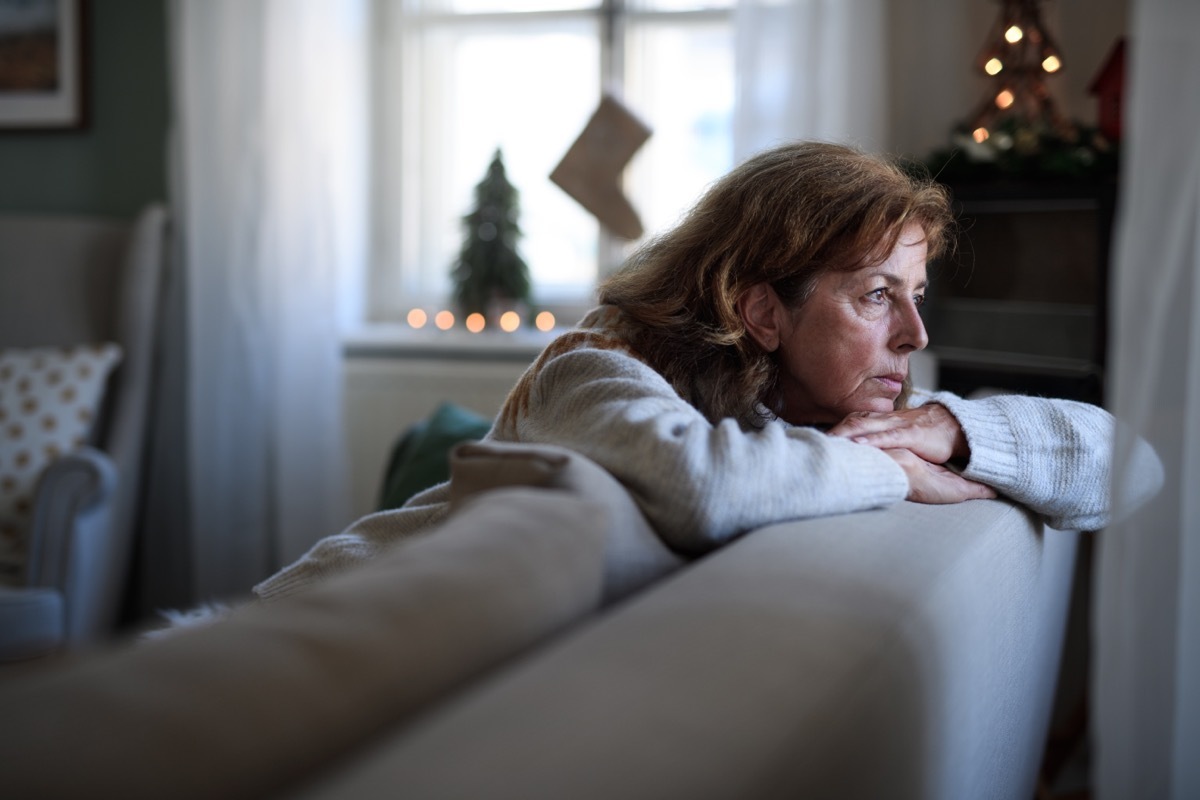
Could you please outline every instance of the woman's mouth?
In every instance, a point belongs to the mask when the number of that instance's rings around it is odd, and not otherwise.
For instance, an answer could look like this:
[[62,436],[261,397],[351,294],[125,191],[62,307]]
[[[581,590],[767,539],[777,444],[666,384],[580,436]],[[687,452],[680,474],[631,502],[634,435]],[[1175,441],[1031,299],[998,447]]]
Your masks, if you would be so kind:
[[895,395],[899,395],[903,387],[904,374],[895,373],[895,374],[876,376],[876,380],[880,382],[890,392]]

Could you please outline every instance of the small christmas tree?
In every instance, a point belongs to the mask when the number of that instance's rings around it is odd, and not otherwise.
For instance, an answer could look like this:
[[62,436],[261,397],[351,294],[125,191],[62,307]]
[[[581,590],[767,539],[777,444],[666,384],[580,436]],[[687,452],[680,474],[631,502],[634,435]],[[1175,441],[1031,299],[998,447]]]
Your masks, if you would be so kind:
[[968,121],[968,128],[976,142],[983,143],[1007,121],[1012,120],[1019,131],[1028,131],[1032,136],[1047,133],[1064,137],[1073,136],[1071,125],[1058,110],[1045,82],[1046,77],[1060,72],[1064,66],[1062,54],[1042,19],[1039,0],[1000,0],[1000,13],[987,40],[977,58],[977,68],[992,79],[993,85],[978,109]]
[[477,312],[487,316],[498,302],[508,301],[530,305],[531,285],[528,266],[518,253],[516,246],[521,234],[518,224],[518,191],[507,179],[501,151],[497,148],[484,179],[475,187],[475,209],[463,217],[465,238],[459,255],[452,269],[456,301],[463,315]]
[[1041,0],[998,0],[999,13],[976,59],[976,67],[991,83],[978,107],[951,132],[951,146],[934,151],[925,161],[926,168],[944,182],[952,182],[1006,178],[1033,179],[1073,179],[1115,175],[1118,154],[1115,145],[1096,128],[1068,119],[1059,111],[1046,83],[1066,67],[1063,55],[1041,16]]

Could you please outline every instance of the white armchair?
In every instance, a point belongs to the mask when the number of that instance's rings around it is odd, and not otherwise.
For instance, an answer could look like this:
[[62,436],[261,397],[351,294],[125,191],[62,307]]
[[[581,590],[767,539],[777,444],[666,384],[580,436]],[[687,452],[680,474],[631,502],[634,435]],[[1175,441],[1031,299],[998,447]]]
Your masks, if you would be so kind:
[[[150,206],[134,220],[8,215],[0,217],[0,353],[26,348],[75,347],[106,342],[119,346],[121,357],[102,389],[103,397],[86,443],[51,459],[38,476],[25,512],[23,528],[25,562],[15,585],[0,586],[0,661],[28,658],[62,648],[98,641],[114,631],[131,563],[153,377],[153,357],[160,321],[167,215],[161,206]],[[9,451],[0,455],[0,469],[17,449],[0,431],[0,445]]]

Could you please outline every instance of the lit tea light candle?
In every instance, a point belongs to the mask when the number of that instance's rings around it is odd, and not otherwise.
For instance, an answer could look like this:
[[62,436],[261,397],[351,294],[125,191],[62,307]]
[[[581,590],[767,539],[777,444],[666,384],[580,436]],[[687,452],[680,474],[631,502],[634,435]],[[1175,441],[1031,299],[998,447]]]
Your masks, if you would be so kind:
[[1061,66],[1061,62],[1059,58],[1054,55],[1049,55],[1043,60],[1042,64],[1043,68],[1046,72],[1051,73],[1058,71]]
[[434,322],[437,328],[444,331],[448,330],[453,327],[455,320],[454,314],[447,310],[442,310],[436,314]]
[[986,141],[987,141],[990,135],[987,129],[983,127],[981,127],[974,130],[972,134],[974,141],[981,144]]
[[428,320],[426,312],[421,309],[413,309],[408,312],[407,321],[410,326],[415,329],[420,329],[424,327]]
[[515,311],[507,311],[500,316],[499,324],[502,330],[509,333],[516,331],[519,327],[521,322],[520,317]]
[[554,315],[548,311],[542,311],[535,317],[535,325],[541,332],[547,332],[552,331],[556,323]]
[[987,74],[993,76],[999,74],[1003,69],[1003,64],[999,58],[992,57],[985,65],[984,69]]
[[472,313],[466,317],[465,324],[469,332],[476,333],[481,332],[485,326],[485,319],[483,315],[479,313]]
[[995,102],[996,106],[1002,109],[1006,109],[1012,105],[1015,99],[1013,94],[1009,89],[1002,90],[996,97]]
[[1024,35],[1022,30],[1019,26],[1013,25],[1007,29],[1004,35],[1006,40],[1010,43],[1017,43],[1022,39]]

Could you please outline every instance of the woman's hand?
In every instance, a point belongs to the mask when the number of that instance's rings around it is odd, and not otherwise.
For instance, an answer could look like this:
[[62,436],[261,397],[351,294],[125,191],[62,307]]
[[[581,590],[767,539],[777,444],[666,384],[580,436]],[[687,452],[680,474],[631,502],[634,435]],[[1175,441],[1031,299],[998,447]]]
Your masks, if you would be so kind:
[[910,487],[907,499],[914,502],[930,504],[951,504],[973,499],[991,499],[997,496],[996,492],[987,485],[966,479],[940,464],[931,463],[907,449],[884,449],[885,453],[896,461],[905,471]]
[[857,412],[849,415],[830,430],[828,434],[851,439],[858,443],[871,445],[884,450],[903,449],[911,452],[934,465],[944,464],[954,458],[969,459],[970,450],[961,426],[951,412],[940,404],[932,403],[915,408],[889,412]]
[[929,404],[915,408],[891,412],[862,412],[850,414],[829,431],[830,435],[840,436],[881,449],[904,469],[910,485],[908,500],[927,504],[950,504],[972,499],[988,499],[997,497],[995,490],[984,484],[965,478],[942,465],[954,458],[969,458],[970,450],[961,426],[951,412],[940,404]]

